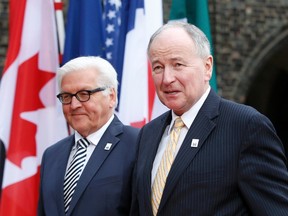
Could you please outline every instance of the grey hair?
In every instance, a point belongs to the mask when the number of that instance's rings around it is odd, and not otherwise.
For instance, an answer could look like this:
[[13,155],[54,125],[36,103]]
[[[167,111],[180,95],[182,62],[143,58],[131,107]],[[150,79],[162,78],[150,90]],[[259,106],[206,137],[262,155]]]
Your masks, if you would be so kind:
[[205,58],[211,55],[211,46],[209,41],[205,34],[197,27],[194,25],[181,21],[171,21],[164,25],[159,28],[151,37],[148,45],[147,52],[149,56],[149,54],[150,49],[151,45],[154,40],[159,34],[167,29],[175,28],[179,28],[184,30],[190,37],[194,43],[195,45],[197,55],[202,58]]
[[93,69],[98,76],[97,75],[97,80],[95,80],[95,85],[97,85],[100,87],[109,87],[109,91],[104,91],[101,93],[108,95],[110,92],[112,87],[115,91],[116,95],[116,102],[115,107],[117,106],[118,102],[118,86],[117,73],[113,66],[106,60],[100,57],[90,56],[81,56],[83,57],[78,57],[71,60],[64,64],[62,67],[58,68],[57,73],[57,77],[59,89],[61,90],[61,86],[62,80],[65,75],[70,73],[72,72],[90,69]]

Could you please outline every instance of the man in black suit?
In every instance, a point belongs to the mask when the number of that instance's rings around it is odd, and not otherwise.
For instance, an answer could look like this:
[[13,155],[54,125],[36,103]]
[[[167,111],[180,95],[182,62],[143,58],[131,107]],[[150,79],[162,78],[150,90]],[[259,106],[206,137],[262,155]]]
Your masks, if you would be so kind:
[[38,209],[38,215],[57,216],[57,215],[90,216],[108,215],[119,216],[129,215],[131,203],[131,187],[132,173],[136,157],[136,140],[139,130],[129,126],[124,126],[118,118],[114,114],[114,110],[117,105],[117,90],[118,84],[116,71],[109,62],[99,57],[79,57],[68,62],[57,71],[60,92],[57,96],[62,104],[63,112],[68,123],[75,130],[74,134],[62,140],[48,148],[44,153],[41,165],[41,172],[40,195]]
[[[210,53],[210,45],[205,35],[195,26],[180,22],[172,22],[163,26],[151,37],[148,47],[148,55],[152,66],[153,78],[157,93],[162,103],[167,106],[170,110],[149,123],[141,129],[139,136],[139,152],[133,180],[133,200],[131,216],[141,215],[146,216],[187,216],[238,215],[281,216],[288,215],[288,175],[284,148],[269,119],[250,107],[232,102],[221,98],[210,88],[209,83],[212,73],[213,59]],[[180,128],[173,125],[175,119],[182,120],[183,124]],[[170,150],[174,144],[177,143],[171,155]],[[180,130],[180,136],[176,135]]]

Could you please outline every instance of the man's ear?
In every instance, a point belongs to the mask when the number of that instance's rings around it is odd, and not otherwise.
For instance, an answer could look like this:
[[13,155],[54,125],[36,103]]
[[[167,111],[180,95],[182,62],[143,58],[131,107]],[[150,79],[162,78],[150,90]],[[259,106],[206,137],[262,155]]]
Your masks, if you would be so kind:
[[213,66],[213,59],[212,55],[209,55],[206,59],[204,63],[205,63],[205,70],[206,68],[205,76],[207,79],[208,82],[210,80],[212,76]]
[[116,100],[117,94],[116,96],[116,92],[114,88],[110,88],[110,94],[109,92],[110,102],[109,107],[115,107]]

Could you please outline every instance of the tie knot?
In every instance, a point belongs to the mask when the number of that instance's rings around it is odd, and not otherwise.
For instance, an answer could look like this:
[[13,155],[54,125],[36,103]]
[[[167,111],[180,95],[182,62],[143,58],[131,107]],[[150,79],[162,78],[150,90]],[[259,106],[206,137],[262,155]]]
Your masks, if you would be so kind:
[[85,138],[83,138],[77,141],[77,148],[83,148],[85,149],[89,146],[90,142]]
[[184,123],[180,117],[178,117],[175,119],[174,128],[175,129],[180,129],[184,127]]

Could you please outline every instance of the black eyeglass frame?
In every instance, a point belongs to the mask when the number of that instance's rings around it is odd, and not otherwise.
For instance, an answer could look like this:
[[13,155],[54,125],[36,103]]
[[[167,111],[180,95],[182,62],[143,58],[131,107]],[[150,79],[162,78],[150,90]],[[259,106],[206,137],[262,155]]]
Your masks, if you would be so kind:
[[[71,104],[73,96],[75,96],[78,101],[81,102],[85,102],[89,100],[90,100],[90,96],[95,93],[98,92],[106,90],[109,87],[98,87],[98,88],[91,90],[81,90],[75,93],[75,94],[64,92],[60,93],[57,95],[56,96],[62,104],[66,105]],[[88,96],[88,99],[86,100],[81,100],[78,95],[81,92],[86,92]],[[70,101],[69,103],[65,103],[63,102],[63,98],[62,96],[65,95],[69,95],[71,100]]]

